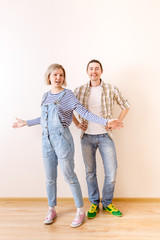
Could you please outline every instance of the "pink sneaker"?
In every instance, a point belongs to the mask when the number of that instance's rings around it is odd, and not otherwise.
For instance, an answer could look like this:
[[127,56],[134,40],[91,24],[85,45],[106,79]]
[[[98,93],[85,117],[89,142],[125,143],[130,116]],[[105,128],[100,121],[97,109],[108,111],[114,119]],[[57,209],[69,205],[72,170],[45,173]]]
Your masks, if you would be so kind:
[[53,221],[56,217],[57,215],[55,210],[49,209],[47,213],[46,217],[44,221],[44,224],[49,224],[53,223]]
[[71,224],[71,227],[77,227],[83,224],[85,217],[86,213],[85,215],[85,211],[83,214],[77,213],[76,216]]

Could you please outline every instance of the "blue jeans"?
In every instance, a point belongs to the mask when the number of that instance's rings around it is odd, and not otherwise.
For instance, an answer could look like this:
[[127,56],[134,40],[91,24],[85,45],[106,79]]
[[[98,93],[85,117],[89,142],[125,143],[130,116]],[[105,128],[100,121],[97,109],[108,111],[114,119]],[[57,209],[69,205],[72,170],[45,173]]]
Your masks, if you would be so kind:
[[115,185],[117,168],[117,161],[115,147],[113,140],[109,137],[107,133],[105,134],[94,135],[84,134],[81,140],[83,158],[85,166],[86,174],[86,178],[88,189],[89,198],[90,202],[97,205],[98,206],[100,201],[100,197],[97,179],[96,168],[96,151],[98,147],[103,161],[103,163],[105,176],[101,202],[102,202],[103,206],[106,207],[112,202]]
[[73,141],[72,136],[68,128],[64,128],[66,129],[57,129],[55,130],[53,136],[52,134],[48,136],[47,134],[43,134],[42,137],[42,146],[43,158],[46,176],[46,186],[48,199],[48,203],[50,207],[57,205],[57,167],[58,163],[59,163],[65,180],[69,185],[72,192],[76,207],[80,208],[81,207],[83,206],[83,202],[81,190],[79,182],[76,174],[74,171],[74,145]]

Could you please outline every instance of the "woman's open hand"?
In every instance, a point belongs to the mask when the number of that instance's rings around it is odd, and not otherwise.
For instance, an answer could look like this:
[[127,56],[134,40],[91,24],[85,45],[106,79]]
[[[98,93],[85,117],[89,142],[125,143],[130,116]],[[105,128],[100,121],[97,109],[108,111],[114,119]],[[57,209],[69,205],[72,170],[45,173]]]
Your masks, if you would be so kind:
[[26,121],[18,118],[16,116],[16,119],[17,121],[13,123],[12,127],[15,128],[19,128],[27,125]]
[[110,131],[114,129],[119,129],[123,127],[123,122],[118,119],[112,119],[108,121],[107,124],[106,130]]

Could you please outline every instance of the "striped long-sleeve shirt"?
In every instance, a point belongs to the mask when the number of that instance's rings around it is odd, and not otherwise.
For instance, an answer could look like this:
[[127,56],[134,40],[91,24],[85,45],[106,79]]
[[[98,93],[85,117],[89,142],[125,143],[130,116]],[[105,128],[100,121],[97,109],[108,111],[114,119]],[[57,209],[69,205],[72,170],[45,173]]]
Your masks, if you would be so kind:
[[[62,124],[64,127],[68,127],[71,124],[73,116],[73,112],[74,110],[83,118],[89,121],[90,121],[104,125],[106,125],[108,121],[108,119],[105,119],[97,116],[88,111],[77,99],[74,94],[71,90],[65,89],[66,93],[57,106],[58,108],[58,115]],[[50,90],[48,93],[47,91],[47,96],[43,104],[53,104],[61,93],[56,94],[52,94]],[[36,125],[41,123],[41,119],[39,116],[38,118],[30,120],[27,121],[27,125],[30,126]]]

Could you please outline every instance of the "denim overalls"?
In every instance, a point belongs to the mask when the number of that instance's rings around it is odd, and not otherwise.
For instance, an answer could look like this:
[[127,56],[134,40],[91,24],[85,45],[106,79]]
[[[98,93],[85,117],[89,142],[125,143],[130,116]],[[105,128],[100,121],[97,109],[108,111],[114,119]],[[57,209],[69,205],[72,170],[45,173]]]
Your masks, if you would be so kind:
[[65,90],[60,93],[58,99],[52,104],[44,104],[45,99],[47,98],[47,94],[45,94],[42,100],[41,107],[41,114],[42,136],[42,149],[46,178],[46,186],[49,206],[52,207],[57,204],[57,166],[59,162],[65,181],[69,184],[73,195],[76,207],[80,208],[83,206],[83,202],[81,190],[79,182],[75,172],[74,171],[74,145],[72,135],[67,127],[64,128],[60,121],[58,114],[57,108],[60,103],[61,99],[65,96],[66,91]]

